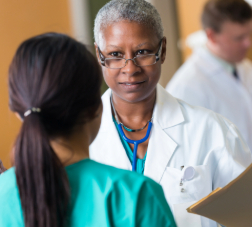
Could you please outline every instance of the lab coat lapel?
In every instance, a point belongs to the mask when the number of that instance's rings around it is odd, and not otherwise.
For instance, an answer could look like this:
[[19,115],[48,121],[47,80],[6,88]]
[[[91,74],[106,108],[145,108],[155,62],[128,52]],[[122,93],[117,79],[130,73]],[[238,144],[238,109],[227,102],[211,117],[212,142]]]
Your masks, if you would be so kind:
[[144,174],[159,183],[166,168],[177,146],[177,145],[165,132],[161,127],[156,120],[154,120],[151,135],[148,146],[147,152],[147,156],[145,166]]
[[102,119],[99,134],[98,133],[99,138],[97,138],[99,142],[101,141],[96,149],[99,149],[99,155],[98,160],[99,160],[103,163],[109,165],[119,168],[124,169],[131,170],[132,167],[124,148],[121,142],[116,128],[112,119],[112,115],[110,101],[111,90],[109,88],[104,94],[102,98],[103,104],[103,112]]
[[178,101],[164,90],[159,84],[157,87],[157,99],[156,104],[154,109],[153,120],[153,126],[150,137],[147,153],[144,175],[148,176],[157,182],[160,182],[163,174],[172,156],[176,149],[177,145],[167,134],[164,129],[168,128],[175,127],[185,121]]

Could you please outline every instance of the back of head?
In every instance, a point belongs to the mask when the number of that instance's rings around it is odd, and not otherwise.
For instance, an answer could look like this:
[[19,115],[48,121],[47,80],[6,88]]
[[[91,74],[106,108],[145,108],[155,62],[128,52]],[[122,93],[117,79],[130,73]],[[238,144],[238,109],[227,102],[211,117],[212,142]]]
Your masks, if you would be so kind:
[[[100,69],[96,60],[84,45],[65,35],[54,33],[47,33],[29,39],[22,43],[18,49],[11,64],[9,72],[9,103],[11,110],[18,113],[23,119],[23,124],[15,144],[15,151],[14,162],[16,169],[17,184],[18,184],[26,227],[45,227],[64,226],[67,212],[69,193],[67,177],[62,164],[54,152],[50,145],[50,139],[56,136],[65,136],[70,135],[73,128],[76,124],[91,120],[94,116],[101,103],[100,95],[101,75]],[[24,113],[28,113],[25,118]]]
[[96,43],[100,46],[100,43],[102,39],[102,29],[106,28],[107,26],[117,22],[125,20],[127,21],[136,22],[140,24],[143,24],[152,29],[153,31],[158,37],[160,40],[163,36],[163,29],[161,19],[159,14],[155,7],[149,3],[144,0],[112,0],[102,7],[99,11],[96,17],[95,21],[94,30],[94,34]]
[[252,9],[251,7],[246,1],[242,0],[208,0],[205,5],[202,13],[201,18],[202,25],[204,29],[209,28],[213,29],[216,33],[221,31],[221,26],[225,21],[229,21],[242,24],[247,22],[252,19]]

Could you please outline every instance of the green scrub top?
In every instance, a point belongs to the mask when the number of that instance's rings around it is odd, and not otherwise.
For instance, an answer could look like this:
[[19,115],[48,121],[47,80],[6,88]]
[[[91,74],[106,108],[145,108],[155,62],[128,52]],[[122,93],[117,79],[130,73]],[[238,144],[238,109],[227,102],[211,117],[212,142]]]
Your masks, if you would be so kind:
[[[133,161],[133,152],[130,147],[128,143],[124,140],[119,132],[118,124],[117,123],[113,115],[113,121],[115,125],[117,130],[122,144],[131,163],[132,165]],[[144,170],[146,158],[147,152],[146,153],[143,159],[141,159],[137,158],[136,168],[136,172],[142,174],[144,173]]]
[[[165,199],[161,186],[150,179],[139,174],[124,170],[118,169],[98,163],[89,159],[86,159],[69,166],[65,168],[68,176],[71,190],[71,196],[68,219],[70,227],[97,227],[114,226],[127,227],[131,226],[140,227],[153,226],[172,227],[176,227],[176,225],[170,209]],[[20,199],[16,182],[15,171],[13,167],[0,176],[0,227],[24,227],[24,223],[22,213]]]

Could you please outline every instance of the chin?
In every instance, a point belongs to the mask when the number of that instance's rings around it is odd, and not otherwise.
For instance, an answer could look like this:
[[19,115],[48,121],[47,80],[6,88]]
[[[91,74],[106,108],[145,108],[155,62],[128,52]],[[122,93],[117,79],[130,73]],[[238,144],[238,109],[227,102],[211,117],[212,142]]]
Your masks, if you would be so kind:
[[140,93],[131,93],[121,96],[122,98],[123,99],[129,103],[135,103],[140,102],[148,98],[151,94],[147,93],[143,93],[139,92]]
[[143,96],[141,95],[134,94],[130,95],[126,95],[122,98],[129,103],[134,103],[144,100]]
[[238,63],[240,62],[246,58],[246,56],[242,56],[244,57],[241,57],[237,59],[235,59],[237,60],[233,62]]

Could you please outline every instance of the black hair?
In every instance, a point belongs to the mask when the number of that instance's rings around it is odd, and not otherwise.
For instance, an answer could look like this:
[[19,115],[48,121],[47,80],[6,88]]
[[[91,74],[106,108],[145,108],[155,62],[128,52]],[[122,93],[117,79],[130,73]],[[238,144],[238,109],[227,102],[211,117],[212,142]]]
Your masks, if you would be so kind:
[[[93,119],[101,103],[100,92],[101,81],[102,75],[97,61],[84,45],[64,34],[52,33],[47,33],[29,39],[23,42],[19,47],[10,66],[9,73],[9,103],[11,110],[18,113],[23,119],[23,123],[14,147],[14,163],[18,187],[20,195],[22,208],[26,227],[48,227],[65,226],[67,218],[67,211],[69,203],[70,191],[67,176],[63,165],[55,153],[50,144],[50,139],[55,136],[71,134],[73,128],[81,118],[81,123]],[[42,112],[36,112],[23,117],[25,112],[32,107],[40,108]]]

